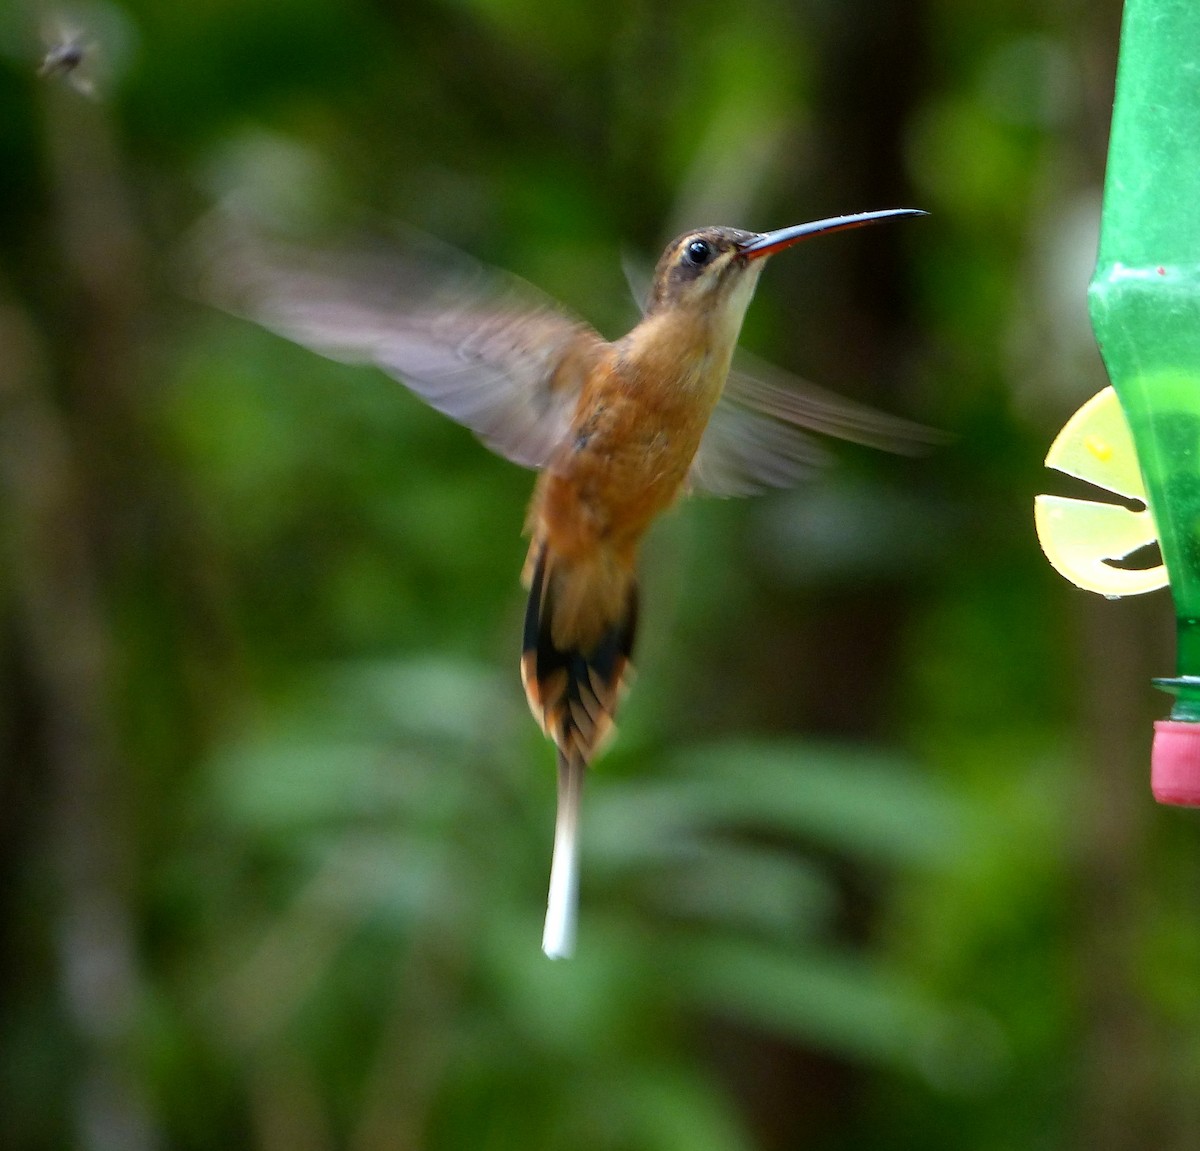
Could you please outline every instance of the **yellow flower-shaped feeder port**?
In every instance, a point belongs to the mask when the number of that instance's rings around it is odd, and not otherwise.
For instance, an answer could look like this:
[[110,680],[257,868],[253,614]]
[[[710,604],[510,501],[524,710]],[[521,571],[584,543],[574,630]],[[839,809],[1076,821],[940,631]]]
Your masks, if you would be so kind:
[[1167,569],[1161,563],[1151,568],[1121,568],[1112,564],[1157,541],[1158,535],[1146,496],[1132,437],[1114,389],[1107,387],[1082,406],[1063,427],[1046,454],[1046,466],[1143,505],[1140,511],[1118,504],[1045,494],[1035,497],[1035,525],[1041,546],[1053,567],[1077,586],[1112,598],[1145,593],[1168,585]]

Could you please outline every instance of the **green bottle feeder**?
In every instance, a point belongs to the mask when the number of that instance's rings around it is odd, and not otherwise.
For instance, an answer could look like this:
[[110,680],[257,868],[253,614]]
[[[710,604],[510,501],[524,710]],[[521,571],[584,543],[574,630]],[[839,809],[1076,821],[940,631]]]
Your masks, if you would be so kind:
[[[1151,590],[1169,580],[1177,617],[1177,675],[1155,683],[1176,696],[1169,720],[1157,722],[1150,775],[1155,798],[1164,803],[1200,806],[1200,0],[1127,0],[1123,19],[1098,262],[1088,293],[1092,324],[1113,388],[1090,401],[1066,426],[1047,457],[1047,464],[1146,504],[1147,511],[1049,496],[1038,497],[1035,515],[1042,544],[1055,567],[1082,586],[1112,596]],[[1117,568],[1104,562],[1125,557],[1158,537],[1165,568],[1140,571]]]

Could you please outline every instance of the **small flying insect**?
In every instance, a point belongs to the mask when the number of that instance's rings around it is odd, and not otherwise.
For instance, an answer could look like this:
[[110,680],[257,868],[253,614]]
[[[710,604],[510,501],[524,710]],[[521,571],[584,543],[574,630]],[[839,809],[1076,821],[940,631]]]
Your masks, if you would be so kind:
[[60,24],[44,37],[48,47],[37,70],[37,75],[43,79],[64,78],[74,90],[86,97],[93,99],[97,96],[96,78],[93,74],[93,65],[98,48],[95,44],[84,40],[82,31]]

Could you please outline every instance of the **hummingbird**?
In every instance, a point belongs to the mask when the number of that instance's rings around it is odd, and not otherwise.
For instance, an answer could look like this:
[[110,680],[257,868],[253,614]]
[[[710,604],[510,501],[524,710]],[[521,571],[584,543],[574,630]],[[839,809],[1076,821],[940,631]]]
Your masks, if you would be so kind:
[[650,525],[688,491],[730,496],[793,485],[823,460],[811,431],[894,450],[925,446],[937,438],[927,429],[808,387],[788,387],[761,370],[751,374],[731,368],[743,318],[768,258],[811,237],[926,213],[904,207],[833,217],[762,233],[715,225],[688,231],[670,242],[656,265],[641,319],[626,335],[613,341],[523,284],[474,268],[458,278],[422,260],[395,263],[366,256],[350,263],[318,259],[240,238],[206,252],[208,298],[330,359],[379,366],[512,462],[539,470],[524,527],[530,541],[522,575],[528,593],[519,670],[531,713],[557,750],[557,809],[543,949],[552,959],[572,954],[577,921],[581,801],[587,769],[611,734],[629,674],[639,615],[638,551]]

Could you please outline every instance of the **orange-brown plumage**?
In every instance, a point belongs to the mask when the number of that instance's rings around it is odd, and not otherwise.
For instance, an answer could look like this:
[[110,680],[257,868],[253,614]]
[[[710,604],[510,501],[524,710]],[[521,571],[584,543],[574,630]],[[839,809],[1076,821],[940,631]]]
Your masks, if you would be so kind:
[[929,441],[924,430],[821,394],[729,372],[740,325],[766,257],[806,237],[918,212],[900,209],[827,220],[761,235],[718,226],[687,233],[668,246],[656,268],[644,318],[628,335],[610,344],[589,327],[524,289],[473,274],[470,286],[456,283],[421,260],[385,267],[366,259],[346,268],[272,254],[241,240],[217,254],[213,293],[227,306],[335,359],[375,363],[402,379],[432,405],[475,430],[488,445],[517,462],[541,469],[526,521],[531,543],[522,576],[529,589],[521,663],[522,678],[533,715],[558,748],[559,803],[544,948],[552,957],[571,953],[578,877],[578,818],[585,768],[611,732],[637,632],[637,550],[652,522],[689,488],[730,496],[792,484],[821,459],[802,428],[895,449]]
[[[653,521],[679,497],[727,372],[733,343],[697,329],[709,325],[708,317],[666,312],[651,318],[623,340],[605,347],[579,398],[569,434],[537,482],[528,519],[531,544],[525,567],[525,583],[532,584],[540,566],[536,614],[528,624],[521,672],[532,711],[569,762],[588,763],[611,730],[633,639],[632,615],[636,612],[636,566],[639,544]],[[618,659],[599,670],[591,656],[624,627],[628,635]],[[566,652],[579,660],[578,673],[563,670]]]

